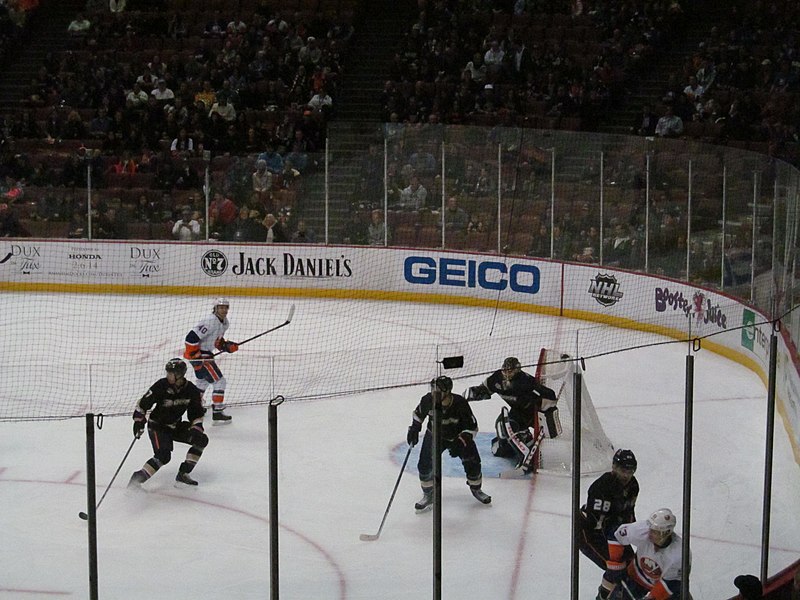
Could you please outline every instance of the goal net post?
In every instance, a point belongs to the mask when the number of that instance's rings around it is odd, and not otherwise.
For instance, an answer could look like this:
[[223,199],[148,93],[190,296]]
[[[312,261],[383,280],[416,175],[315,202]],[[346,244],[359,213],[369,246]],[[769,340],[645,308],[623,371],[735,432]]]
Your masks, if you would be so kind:
[[[561,434],[555,438],[544,437],[540,445],[537,458],[539,471],[553,474],[566,475],[572,474],[573,466],[572,448],[574,436],[574,412],[575,393],[574,378],[575,370],[580,368],[579,363],[568,353],[544,347],[540,352],[536,375],[541,382],[555,391],[562,430]],[[581,455],[580,474],[585,475],[601,473],[610,469],[614,452],[614,448],[604,430],[594,405],[585,377],[581,377]],[[539,413],[536,425],[536,435],[542,425],[543,416]]]

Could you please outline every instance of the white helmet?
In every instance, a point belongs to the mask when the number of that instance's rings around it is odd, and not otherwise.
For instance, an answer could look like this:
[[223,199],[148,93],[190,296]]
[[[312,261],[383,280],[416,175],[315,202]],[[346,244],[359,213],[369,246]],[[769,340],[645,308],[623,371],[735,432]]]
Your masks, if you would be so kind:
[[212,307],[212,311],[215,311],[217,306],[224,306],[229,307],[230,305],[229,301],[225,298],[224,297],[220,297],[220,298],[215,299]]
[[652,513],[647,520],[650,529],[654,531],[672,533],[676,524],[676,518],[669,508],[661,508]]

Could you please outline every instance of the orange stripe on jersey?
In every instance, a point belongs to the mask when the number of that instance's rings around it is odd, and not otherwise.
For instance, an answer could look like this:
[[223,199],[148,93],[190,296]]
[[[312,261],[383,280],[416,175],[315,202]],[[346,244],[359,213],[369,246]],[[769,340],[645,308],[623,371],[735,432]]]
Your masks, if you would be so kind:
[[659,580],[653,587],[650,591],[651,597],[655,600],[666,600],[672,596],[672,593],[664,583],[663,580]]
[[608,540],[608,544],[609,562],[620,563],[622,562],[624,554],[624,549],[623,545],[615,541]]

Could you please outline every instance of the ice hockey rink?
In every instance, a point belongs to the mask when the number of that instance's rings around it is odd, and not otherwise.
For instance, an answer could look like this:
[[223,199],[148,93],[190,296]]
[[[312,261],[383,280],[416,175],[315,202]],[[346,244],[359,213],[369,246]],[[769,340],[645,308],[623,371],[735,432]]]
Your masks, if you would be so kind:
[[[286,599],[385,600],[429,597],[432,593],[432,514],[416,514],[412,506],[420,492],[412,455],[379,540],[365,543],[358,535],[377,531],[405,453],[405,435],[413,409],[426,388],[420,385],[345,397],[286,403],[279,408],[280,594]],[[97,513],[100,598],[244,599],[268,597],[270,573],[267,410],[266,406],[233,407],[233,425],[206,428],[211,441],[193,475],[201,483],[196,490],[174,489],[172,480],[186,448],[179,445],[171,461],[138,494],[126,491],[127,478],[153,453],[146,438],[138,441]],[[570,479],[543,473],[530,480],[499,480],[497,462],[486,452],[501,399],[472,404],[480,425],[485,490],[494,500],[486,507],[471,497],[458,462],[445,454],[443,488],[443,598],[568,599],[570,590]],[[767,390],[755,373],[708,351],[700,351],[695,358],[691,592],[696,600],[719,600],[733,596],[735,575],[759,572]],[[86,507],[85,422],[75,420],[0,422],[0,598],[88,598],[87,523],[77,517]],[[614,445],[635,451],[641,490],[636,510],[640,519],[661,506],[673,509],[682,527],[683,417],[685,344],[669,344],[588,360],[584,376],[606,433]],[[420,335],[448,341],[464,339],[463,319],[487,324],[470,332],[474,336],[501,335],[529,329],[582,327],[550,317],[473,308],[375,303],[358,314],[389,338],[416,329]],[[229,339],[243,339],[254,332],[241,329],[247,312],[267,309],[279,322],[292,302],[297,309],[291,325],[221,361],[229,377],[228,397],[233,400],[248,371],[233,369],[234,361],[313,345],[317,333],[339,322],[354,303],[328,300],[231,299]],[[777,572],[800,557],[800,473],[780,417],[776,422],[770,573]],[[76,354],[114,351],[107,338],[128,328],[119,305],[136,298],[94,296],[91,304],[66,302],[39,335],[63,335],[60,323],[74,328]],[[134,343],[163,364],[210,301],[198,298],[190,311],[162,299],[155,306],[173,339],[165,346],[163,330]],[[108,418],[97,435],[97,498],[101,496],[132,439],[130,417]],[[13,318],[22,295],[0,295],[6,344],[18,345],[21,352],[36,345],[27,337],[30,325]],[[594,598],[602,572],[581,556],[580,598]],[[116,390],[131,405],[164,371],[156,368],[147,378]],[[88,313],[114,315],[113,330],[79,328]],[[24,303],[52,302],[52,296],[25,294]],[[481,379],[456,379],[456,392]],[[52,374],[30,372],[29,384],[34,390],[39,377]],[[581,485],[582,499],[594,477],[585,477]],[[382,382],[358,382],[366,389]]]

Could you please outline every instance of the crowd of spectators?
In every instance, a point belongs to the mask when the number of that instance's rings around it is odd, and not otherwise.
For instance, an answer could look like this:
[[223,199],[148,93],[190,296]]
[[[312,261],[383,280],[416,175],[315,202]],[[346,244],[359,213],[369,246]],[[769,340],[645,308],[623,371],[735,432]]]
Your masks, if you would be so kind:
[[[282,10],[262,2],[245,11],[226,11],[224,3],[205,3],[205,11],[174,1],[171,10],[131,10],[133,4],[94,2],[70,24],[71,50],[48,56],[31,81],[22,110],[4,114],[0,194],[14,206],[14,195],[40,188],[31,219],[65,221],[82,205],[88,170],[98,193],[95,229],[109,208],[131,219],[170,224],[159,237],[236,239],[313,240],[315,232],[303,226],[292,195],[277,192],[302,190],[304,175],[314,169],[335,106],[344,53],[353,33],[352,14]],[[686,22],[678,1],[590,2],[519,0],[512,2],[421,0],[419,14],[395,54],[381,98],[389,146],[387,190],[390,214],[372,214],[382,203],[384,180],[382,148],[374,144],[364,158],[358,198],[340,240],[361,243],[441,244],[442,222],[451,243],[485,250],[497,223],[485,203],[498,193],[495,159],[466,159],[448,174],[448,190],[442,189],[439,145],[402,142],[401,126],[437,128],[444,124],[522,125],[590,129],[624,98],[627,85],[648,68],[654,55],[671,44],[674,31]],[[686,65],[679,65],[663,95],[637,117],[632,133],[676,138],[697,133],[697,124],[713,124],[721,140],[769,143],[771,152],[790,147],[797,136],[796,94],[798,61],[794,31],[798,8],[781,0],[768,5],[737,7],[730,19],[720,19]],[[635,205],[606,224],[605,247],[598,247],[596,206],[588,210],[594,226],[578,226],[559,214],[552,244],[557,257],[592,262],[603,256],[637,261]],[[507,246],[516,252],[550,256],[550,239],[539,241],[542,222],[524,218],[524,236],[515,224]],[[206,165],[212,169],[213,208],[205,219],[203,182]],[[657,205],[654,218],[670,233],[674,212]],[[535,178],[524,178],[518,189],[534,198]],[[85,219],[70,229],[77,236],[86,234]],[[25,140],[39,140],[38,151],[27,152]],[[102,231],[118,236],[120,228],[102,227]]]
[[627,82],[647,66],[654,53],[659,51],[684,14],[677,2],[582,2],[519,0],[502,10],[500,2],[427,0],[421,1],[419,15],[396,53],[382,99],[384,120],[410,123],[493,124],[560,127],[567,129],[593,129],[601,118],[623,98]]
[[[238,206],[246,206],[264,216],[270,212],[290,217],[305,175],[317,167],[316,153],[324,147],[327,124],[332,115],[343,55],[353,31],[349,12],[326,14],[269,8],[266,3],[253,4],[252,10],[240,11],[235,7],[210,11],[166,10],[163,2],[155,2],[152,10],[129,12],[121,2],[111,11],[107,3],[87,3],[88,11],[74,17],[67,29],[72,39],[68,51],[49,54],[31,79],[21,109],[4,113],[0,130],[0,173],[24,184],[29,193],[22,217],[43,221],[67,219],[82,201],[89,176],[102,201],[129,216],[160,222],[168,216],[169,227],[159,230],[159,237],[168,237],[187,203],[193,211],[202,209],[205,168],[212,169],[212,187]],[[86,226],[74,228],[85,234]]]
[[797,32],[800,25],[800,7],[794,2],[774,0],[768,2],[738,3],[730,10],[720,11],[706,36],[683,64],[677,65],[659,99],[676,125],[668,129],[666,135],[686,135],[753,149],[794,162],[798,161],[797,145],[800,140],[800,105],[797,100],[800,89],[800,48]]

